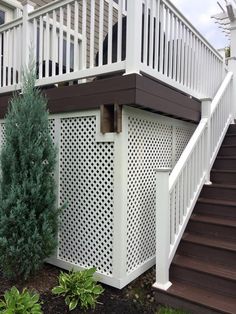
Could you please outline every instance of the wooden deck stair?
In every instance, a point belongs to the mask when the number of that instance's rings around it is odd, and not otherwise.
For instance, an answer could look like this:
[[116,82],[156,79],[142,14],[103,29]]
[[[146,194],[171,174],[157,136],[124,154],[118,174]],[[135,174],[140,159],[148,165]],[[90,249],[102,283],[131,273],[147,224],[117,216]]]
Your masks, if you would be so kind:
[[224,141],[213,167],[211,174],[212,185],[204,187],[199,198],[173,261],[170,268],[170,280],[173,284],[167,291],[157,290],[156,297],[159,303],[186,310],[190,313],[199,314],[227,313],[236,314],[236,125],[230,125]]

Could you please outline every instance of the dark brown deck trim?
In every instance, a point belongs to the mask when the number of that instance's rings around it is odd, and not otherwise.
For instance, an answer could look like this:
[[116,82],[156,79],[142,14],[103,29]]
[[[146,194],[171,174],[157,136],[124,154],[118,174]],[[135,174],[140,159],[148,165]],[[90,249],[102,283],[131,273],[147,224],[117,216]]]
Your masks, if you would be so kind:
[[[79,85],[59,87],[43,90],[48,100],[48,106],[50,113],[61,113],[92,109],[98,109],[102,105],[111,104],[124,105],[128,105],[170,116],[176,118],[194,122],[199,122],[200,118],[200,101],[190,97],[163,84],[147,77],[135,74],[106,78]],[[4,117],[6,113],[9,100],[12,95],[0,95],[0,118]]]

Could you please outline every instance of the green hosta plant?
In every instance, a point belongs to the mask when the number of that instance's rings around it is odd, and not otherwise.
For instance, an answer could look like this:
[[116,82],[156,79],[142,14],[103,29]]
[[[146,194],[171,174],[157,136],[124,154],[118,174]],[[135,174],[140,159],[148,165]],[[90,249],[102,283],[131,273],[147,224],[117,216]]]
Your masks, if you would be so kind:
[[18,289],[16,287],[12,287],[9,291],[5,292],[3,300],[0,300],[0,313],[3,314],[42,314],[41,306],[39,302],[39,295],[36,293],[31,293],[26,289],[24,289],[21,294]]
[[62,272],[59,277],[59,286],[55,287],[52,291],[53,294],[61,295],[65,297],[65,302],[68,306],[70,310],[74,310],[78,305],[82,309],[95,308],[97,301],[98,297],[102,294],[104,290],[100,284],[99,286],[94,278],[94,274],[97,268],[92,268],[90,269],[78,272],[71,271],[70,273],[66,273]]

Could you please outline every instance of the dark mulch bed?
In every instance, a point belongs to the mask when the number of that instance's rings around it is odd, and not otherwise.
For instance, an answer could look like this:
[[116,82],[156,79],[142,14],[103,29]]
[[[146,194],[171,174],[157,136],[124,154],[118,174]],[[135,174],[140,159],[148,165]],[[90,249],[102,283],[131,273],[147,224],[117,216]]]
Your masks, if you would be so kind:
[[155,302],[153,294],[152,285],[155,280],[155,272],[153,268],[141,276],[125,288],[121,290],[115,289],[105,285],[103,285],[105,292],[100,298],[95,310],[84,312],[79,309],[69,312],[62,297],[52,295],[51,289],[58,284],[58,276],[60,272],[60,269],[46,264],[41,271],[39,271],[37,275],[26,282],[16,282],[8,280],[2,276],[0,271],[0,298],[4,293],[4,292],[14,286],[21,290],[25,287],[31,290],[34,290],[40,293],[41,299],[43,303],[42,307],[45,314],[62,314],[69,313],[73,314],[82,313],[109,314],[157,314],[159,306]]

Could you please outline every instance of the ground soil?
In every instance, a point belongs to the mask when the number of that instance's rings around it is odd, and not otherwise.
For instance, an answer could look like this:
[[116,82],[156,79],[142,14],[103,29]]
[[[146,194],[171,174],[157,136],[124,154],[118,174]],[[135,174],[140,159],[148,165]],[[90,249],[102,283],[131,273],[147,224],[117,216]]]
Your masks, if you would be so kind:
[[17,282],[11,281],[3,277],[0,271],[0,298],[2,298],[4,292],[14,286],[21,290],[25,287],[31,290],[37,291],[41,297],[41,301],[43,302],[42,307],[44,314],[62,314],[69,313],[74,314],[81,313],[108,314],[157,314],[159,306],[155,303],[154,296],[154,292],[152,289],[152,285],[155,280],[155,273],[154,268],[151,269],[143,275],[138,278],[125,288],[121,290],[115,289],[105,285],[103,285],[105,292],[100,298],[95,310],[84,312],[79,309],[69,312],[63,298],[56,296],[51,293],[51,289],[58,285],[58,276],[61,270],[53,266],[46,264],[37,275],[26,282]]

